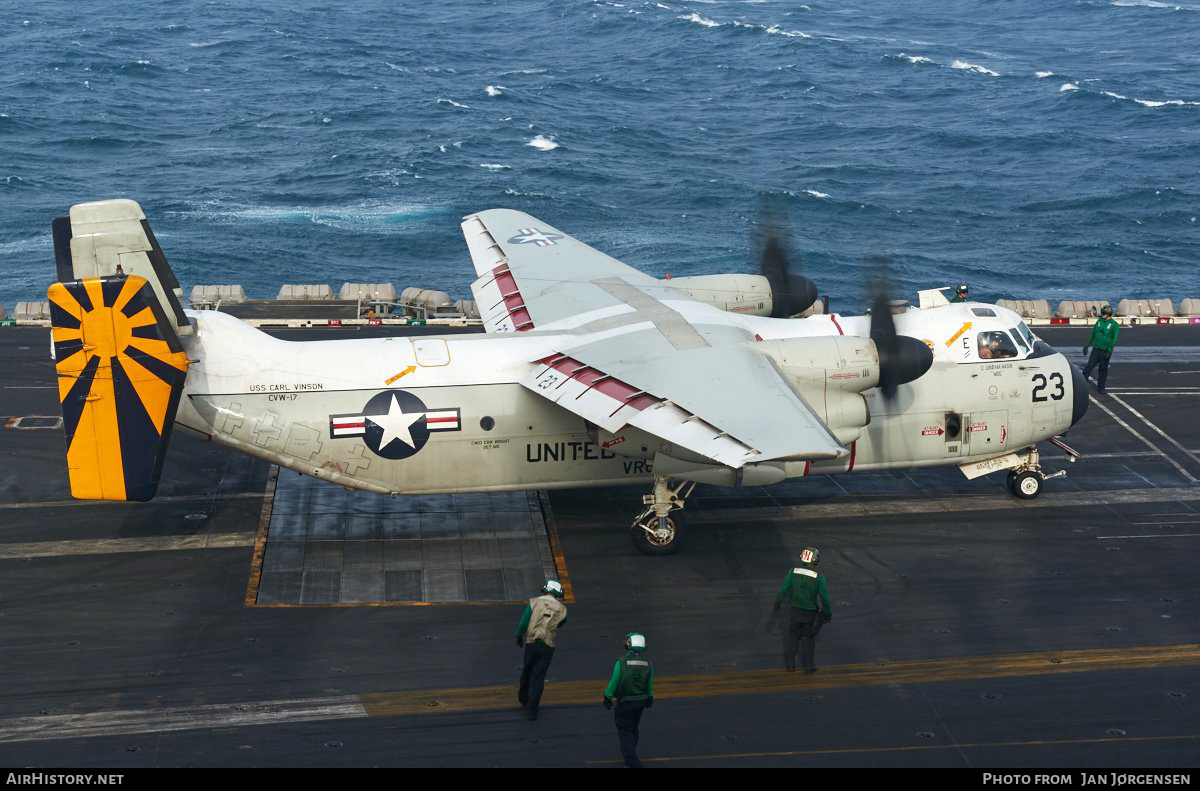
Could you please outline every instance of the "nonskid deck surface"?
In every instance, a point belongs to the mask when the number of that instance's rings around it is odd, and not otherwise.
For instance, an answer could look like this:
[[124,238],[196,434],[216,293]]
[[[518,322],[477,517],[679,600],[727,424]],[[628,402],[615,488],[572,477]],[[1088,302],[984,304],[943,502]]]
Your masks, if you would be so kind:
[[256,562],[247,601],[257,606],[425,604],[522,602],[549,577],[562,577],[565,569],[557,568],[538,492],[473,493],[399,497],[360,491],[353,492],[286,470],[269,480],[270,504],[260,532],[261,564]]
[[[615,730],[599,701],[624,633],[635,629],[648,635],[659,702],[643,719],[639,752],[650,765],[1193,767],[1200,758],[1200,576],[1200,427],[1190,418],[1200,406],[1200,339],[1189,326],[1123,329],[1108,386],[1066,440],[1085,455],[1074,465],[1044,447],[1043,466],[1069,470],[1034,501],[1016,501],[996,476],[967,482],[954,468],[818,477],[747,490],[700,487],[688,506],[691,527],[685,551],[662,559],[638,555],[626,532],[644,491],[630,488],[554,492],[547,500],[574,594],[537,723],[524,720],[514,698],[521,653],[512,643],[521,603],[446,604],[430,607],[247,607],[271,467],[177,433],[173,439],[158,498],[147,504],[74,502],[68,494],[55,390],[44,330],[12,328],[0,332],[0,416],[28,418],[0,431],[0,620],[7,681],[0,695],[0,763],[43,766],[322,765],[620,765]],[[836,615],[817,643],[818,675],[784,674],[778,637],[765,634],[772,598],[792,560],[805,545],[820,546]],[[1075,356],[1087,330],[1042,328],[1040,335]],[[455,510],[456,525],[482,528]],[[336,499],[344,490],[312,481]],[[330,330],[284,337],[330,337]]]

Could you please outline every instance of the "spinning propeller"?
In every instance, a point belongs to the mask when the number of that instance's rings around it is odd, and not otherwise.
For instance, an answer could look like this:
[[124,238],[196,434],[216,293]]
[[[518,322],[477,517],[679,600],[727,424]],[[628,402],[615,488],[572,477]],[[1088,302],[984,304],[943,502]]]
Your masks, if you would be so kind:
[[880,389],[883,396],[889,403],[895,400],[899,385],[914,381],[925,373],[933,364],[933,352],[919,339],[897,334],[892,308],[894,303],[890,295],[890,280],[887,276],[888,262],[886,258],[875,257],[875,271],[871,278],[871,304],[870,337],[876,346],[880,361]]
[[[894,402],[899,385],[914,381],[928,371],[933,361],[932,351],[920,340],[897,333],[893,314],[889,272],[890,262],[886,256],[872,256],[870,282],[871,304],[870,337],[875,344],[880,360],[880,390],[887,403]],[[807,310],[818,299],[818,290],[814,281],[792,270],[790,254],[791,236],[778,196],[764,195],[760,200],[758,211],[758,247],[760,272],[770,283],[773,299],[772,318],[788,318]]]
[[780,219],[782,213],[777,207],[777,200],[765,195],[759,202],[759,237],[758,242],[760,274],[766,278],[770,285],[773,299],[772,318],[787,318],[800,314],[814,304],[819,296],[815,282],[801,274],[792,272],[788,252],[790,246],[790,234],[785,221]]

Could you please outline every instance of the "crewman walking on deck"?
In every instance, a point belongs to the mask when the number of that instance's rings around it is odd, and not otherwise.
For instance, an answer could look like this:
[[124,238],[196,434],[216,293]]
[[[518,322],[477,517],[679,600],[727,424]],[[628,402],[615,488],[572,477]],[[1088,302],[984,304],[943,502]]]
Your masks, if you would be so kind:
[[790,605],[789,629],[784,639],[784,663],[787,671],[792,672],[796,670],[796,655],[798,642],[803,670],[807,675],[818,671],[814,663],[815,639],[821,627],[833,618],[825,577],[814,570],[819,560],[819,551],[809,546],[801,552],[801,564],[788,571],[782,587],[774,601],[773,610],[779,610],[784,596],[788,597]]
[[955,296],[949,301],[952,303],[957,303],[966,302],[968,298],[968,287],[966,283],[960,283],[955,290]]
[[613,699],[617,699],[614,715],[622,756],[628,768],[640,768],[641,764],[636,754],[640,721],[643,711],[653,705],[654,697],[653,681],[654,669],[652,662],[643,656],[646,645],[645,637],[636,631],[626,635],[625,643],[626,655],[616,661],[610,681],[604,692],[603,705],[610,710],[614,709]]
[[516,632],[515,642],[517,646],[524,646],[524,660],[518,695],[519,704],[525,709],[528,720],[536,720],[545,680],[555,650],[557,629],[567,622],[567,609],[561,600],[564,594],[562,585],[558,580],[548,579],[542,588],[542,595],[530,599],[524,610]]
[[1119,331],[1119,324],[1112,318],[1113,312],[1111,306],[1105,304],[1101,310],[1101,318],[1095,323],[1090,336],[1083,348],[1083,354],[1087,355],[1091,349],[1089,359],[1083,370],[1083,375],[1086,380],[1092,371],[1098,364],[1099,370],[1097,381],[1098,389],[1101,394],[1106,394],[1106,383],[1110,358],[1116,343]]

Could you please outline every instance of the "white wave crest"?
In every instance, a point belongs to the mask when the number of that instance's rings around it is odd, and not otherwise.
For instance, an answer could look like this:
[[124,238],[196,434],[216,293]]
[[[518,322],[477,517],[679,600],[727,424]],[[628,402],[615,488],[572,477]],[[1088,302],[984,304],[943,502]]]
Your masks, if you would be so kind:
[[701,16],[697,13],[694,12],[687,16],[682,16],[677,18],[687,21],[690,21],[703,26],[712,28],[719,27],[721,24]]
[[831,197],[827,194],[815,190],[807,189],[803,191],[809,195],[818,198],[827,198]]
[[503,164],[493,163],[480,163],[481,168],[493,171],[507,170],[511,167]]
[[1071,83],[1064,83],[1059,90],[1060,92],[1075,91],[1079,90],[1079,86],[1075,84]]
[[389,62],[384,62],[389,68],[399,72],[408,73],[409,69],[401,65]]
[[974,73],[984,74],[990,76],[1001,76],[1000,74],[983,66],[959,60],[955,60],[950,64],[951,68],[970,71]]
[[1161,2],[1158,0],[1111,0],[1110,5],[1118,7],[1141,7],[1173,10],[1177,11],[1188,10],[1198,10],[1191,7],[1187,7]]
[[509,196],[520,197],[550,198],[549,194],[537,192],[528,192],[517,190],[510,188],[506,188],[503,193]]
[[449,99],[444,98],[440,98],[437,100],[437,104],[447,104],[458,108],[465,109],[472,109],[468,106]]
[[549,151],[558,148],[559,144],[555,141],[553,137],[546,137],[541,135],[537,135],[526,144],[542,151]]
[[1055,75],[1050,71],[1039,71],[1034,73],[1037,78],[1047,78]]
[[757,24],[747,23],[735,20],[731,24],[737,28],[760,30],[768,34],[796,38],[812,38],[812,36],[801,31],[793,30],[783,30],[779,26],[775,25],[766,26]]
[[901,52],[898,57],[903,58],[913,64],[931,64],[935,62],[932,59],[924,56],[914,56]]
[[445,212],[445,208],[427,204],[403,204],[365,204],[357,206],[297,207],[224,206],[214,203],[198,209],[167,213],[186,217],[202,216],[236,224],[255,224],[274,223],[287,224],[306,223],[344,230],[390,233],[407,233],[414,226]]
[[1158,100],[1150,100],[1134,98],[1108,91],[1102,91],[1103,94],[1112,98],[1124,101],[1130,101],[1146,107],[1154,108],[1166,106],[1200,106],[1200,102],[1194,101],[1187,101],[1180,99]]
[[1139,99],[1132,100],[1141,105],[1148,107],[1177,106],[1200,106],[1200,102],[1188,101],[1177,99],[1164,100],[1160,101]]
[[765,28],[766,33],[776,35],[781,35],[787,37],[812,38],[812,36],[801,31],[796,30],[790,31],[784,30],[773,24],[772,26]]
[[485,90],[486,94],[489,96],[494,97],[502,94],[502,91],[505,90],[505,86],[500,86],[488,85]]
[[0,243],[0,256],[7,256],[28,253],[43,253],[53,249],[53,244],[49,235],[38,235],[40,236]]

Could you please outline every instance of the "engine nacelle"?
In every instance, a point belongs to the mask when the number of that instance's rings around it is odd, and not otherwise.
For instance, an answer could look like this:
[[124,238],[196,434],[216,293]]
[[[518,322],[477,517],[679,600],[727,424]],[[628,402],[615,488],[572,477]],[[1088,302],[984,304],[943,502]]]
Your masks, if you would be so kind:
[[781,339],[754,343],[754,348],[772,359],[807,404],[822,420],[839,442],[847,444],[856,440],[870,420],[870,409],[862,392],[878,385],[880,376],[878,352],[870,339],[851,336],[830,337]]
[[841,391],[859,393],[878,385],[880,376],[878,351],[871,339],[852,336],[828,336],[808,338],[792,338],[757,342],[751,347],[774,360],[792,384],[799,389],[818,387],[836,389]]
[[664,285],[681,290],[696,300],[725,311],[758,316],[770,316],[774,305],[771,287],[766,277],[760,275],[740,274],[715,274],[672,278],[659,281]]

